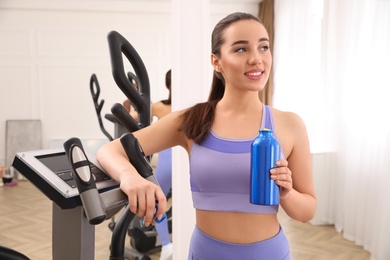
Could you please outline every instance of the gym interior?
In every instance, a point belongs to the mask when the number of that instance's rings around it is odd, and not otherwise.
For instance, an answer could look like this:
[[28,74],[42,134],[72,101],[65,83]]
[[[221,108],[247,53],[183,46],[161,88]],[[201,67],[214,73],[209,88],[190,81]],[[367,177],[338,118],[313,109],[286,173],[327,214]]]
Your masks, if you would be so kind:
[[[356,2],[348,0],[294,1],[270,0],[84,0],[80,1],[50,0],[2,0],[0,4],[0,166],[2,176],[0,191],[0,252],[15,254],[12,259],[111,259],[112,252],[127,259],[159,259],[159,242],[154,231],[138,228],[133,216],[124,215],[126,200],[118,190],[118,185],[96,167],[97,175],[102,177],[96,194],[109,210],[103,213],[94,207],[91,214],[82,207],[78,190],[72,184],[59,182],[51,167],[58,168],[66,159],[65,143],[83,150],[93,165],[96,150],[112,138],[118,138],[131,127],[114,117],[112,107],[130,95],[118,83],[131,72],[142,78],[147,96],[135,97],[146,104],[166,98],[167,93],[163,87],[166,70],[175,70],[173,78],[173,110],[181,109],[207,99],[213,69],[210,63],[210,32],[216,22],[230,13],[240,11],[257,15],[272,12],[274,41],[272,105],[282,110],[293,111],[301,115],[307,125],[311,146],[314,181],[318,199],[316,215],[310,223],[298,223],[291,220],[281,210],[280,219],[290,243],[293,259],[390,259],[390,251],[387,245],[390,212],[385,184],[390,182],[388,171],[389,139],[390,127],[380,112],[390,110],[384,91],[389,85],[385,61],[390,60],[390,2],[381,0]],[[188,157],[184,151],[174,148],[172,182],[174,192],[169,201],[173,207],[170,215],[175,259],[186,259],[195,217],[189,185],[188,170]],[[153,157],[152,167],[159,158]],[[366,122],[375,122],[367,127]]]

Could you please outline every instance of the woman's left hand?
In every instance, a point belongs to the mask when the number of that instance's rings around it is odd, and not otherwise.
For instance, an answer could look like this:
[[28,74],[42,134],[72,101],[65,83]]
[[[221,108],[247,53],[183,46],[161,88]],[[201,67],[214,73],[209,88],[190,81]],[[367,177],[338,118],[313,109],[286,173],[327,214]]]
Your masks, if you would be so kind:
[[292,173],[290,169],[288,168],[288,164],[287,160],[279,160],[276,162],[277,168],[270,169],[270,174],[271,179],[275,181],[276,183],[280,188],[280,198],[282,199],[288,196],[289,192],[292,190],[293,186]]

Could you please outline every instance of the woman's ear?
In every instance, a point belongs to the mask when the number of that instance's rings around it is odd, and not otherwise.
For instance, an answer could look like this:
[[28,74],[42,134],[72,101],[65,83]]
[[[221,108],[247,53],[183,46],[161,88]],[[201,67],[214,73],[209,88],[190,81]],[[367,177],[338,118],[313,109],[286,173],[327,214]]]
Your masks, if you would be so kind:
[[222,70],[221,66],[220,65],[220,61],[218,57],[214,54],[211,54],[211,63],[214,68],[215,71],[217,72],[221,72]]

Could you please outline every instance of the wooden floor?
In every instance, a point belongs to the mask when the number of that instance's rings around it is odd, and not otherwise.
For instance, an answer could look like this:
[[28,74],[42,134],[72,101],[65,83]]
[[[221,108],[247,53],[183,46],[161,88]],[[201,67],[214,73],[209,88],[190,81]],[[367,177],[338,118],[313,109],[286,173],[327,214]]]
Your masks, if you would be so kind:
[[[21,252],[33,260],[46,260],[51,259],[51,214],[52,202],[48,199],[28,181],[20,181],[18,185],[13,187],[0,187],[0,245],[12,248]],[[342,235],[336,232],[333,226],[313,226],[309,224],[299,223],[290,219],[281,211],[279,219],[289,240],[292,253],[292,259],[297,260],[351,260],[370,260],[370,254],[355,244],[342,238]],[[109,245],[111,236],[111,232],[108,227],[109,220],[104,223],[96,226],[95,251],[95,259],[100,260],[104,260],[109,259]],[[154,260],[160,259],[158,253],[150,256]]]

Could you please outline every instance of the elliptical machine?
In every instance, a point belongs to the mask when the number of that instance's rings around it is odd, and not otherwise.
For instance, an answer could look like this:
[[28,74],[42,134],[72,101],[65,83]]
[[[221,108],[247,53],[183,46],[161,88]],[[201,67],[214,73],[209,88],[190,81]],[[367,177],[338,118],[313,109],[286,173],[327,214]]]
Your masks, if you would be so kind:
[[[112,106],[111,111],[114,116],[107,114],[104,117],[115,124],[115,138],[118,138],[127,132],[133,132],[151,124],[150,99],[150,87],[148,75],[145,67],[141,59],[136,51],[132,46],[123,36],[113,30],[108,36],[113,77],[118,86],[121,90],[134,106],[139,114],[138,118],[138,122],[133,119],[121,104],[117,103]],[[134,215],[134,218],[127,229],[128,236],[130,237],[130,244],[132,249],[125,249],[126,258],[133,259],[149,259],[148,255],[162,250],[154,226],[144,227],[138,217]],[[100,128],[110,141],[115,139],[105,130],[101,116],[101,112],[104,102],[103,98],[99,103],[100,87],[96,74],[92,74],[90,82],[90,88]],[[125,73],[123,63],[123,58],[122,53],[125,55],[135,70],[135,75],[131,72]],[[167,212],[169,232],[172,233],[172,207]],[[109,227],[113,232],[116,226],[115,217],[112,217]],[[133,82],[137,82],[138,90],[134,87]],[[171,196],[171,192],[167,196],[168,200]],[[152,158],[148,157],[148,162]]]
[[[94,260],[94,246],[95,230],[94,226],[115,215],[127,205],[115,225],[113,231],[110,249],[110,259],[115,260],[128,258],[142,260],[150,259],[147,255],[141,254],[137,249],[132,251],[125,247],[126,236],[130,225],[135,217],[128,208],[128,198],[119,188],[119,184],[104,173],[96,159],[91,155],[87,156],[80,141],[76,138],[72,138],[64,143],[64,149],[48,149],[20,152],[16,154],[12,165],[53,202],[52,213],[52,258],[58,260]],[[109,36],[114,78],[123,91],[125,85],[129,82],[124,74],[121,54],[122,50],[133,66],[140,81],[138,93],[134,88],[128,88],[129,92],[124,92],[140,113],[139,122],[135,121],[120,104],[114,105],[112,112],[121,124],[131,132],[139,128],[144,127],[150,124],[150,111],[149,82],[146,70],[140,58],[132,46],[119,34],[112,31]],[[145,159],[135,138],[130,132],[120,137],[125,150],[130,154],[131,162],[142,176],[151,181],[155,181],[151,168]]]

